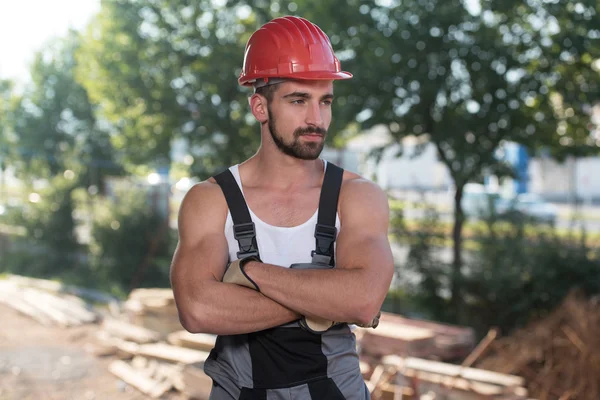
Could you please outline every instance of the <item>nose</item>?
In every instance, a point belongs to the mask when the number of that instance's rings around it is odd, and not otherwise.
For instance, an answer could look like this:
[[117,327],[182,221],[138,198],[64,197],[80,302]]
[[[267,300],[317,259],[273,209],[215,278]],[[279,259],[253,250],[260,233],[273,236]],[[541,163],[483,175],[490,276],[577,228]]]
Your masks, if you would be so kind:
[[323,123],[323,119],[322,112],[319,102],[310,102],[307,110],[305,122],[309,125],[318,127],[322,127]]

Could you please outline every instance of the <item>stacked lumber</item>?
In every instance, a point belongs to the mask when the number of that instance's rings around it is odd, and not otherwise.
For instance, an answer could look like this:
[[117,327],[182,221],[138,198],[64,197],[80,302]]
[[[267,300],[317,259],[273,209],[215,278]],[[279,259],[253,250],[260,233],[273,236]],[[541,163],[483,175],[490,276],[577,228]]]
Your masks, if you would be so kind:
[[178,346],[199,350],[206,351],[210,351],[215,345],[216,339],[216,335],[206,334],[193,334],[186,331],[178,331],[170,334],[167,339],[169,343]]
[[84,301],[78,297],[66,294],[53,293],[42,289],[38,289],[30,286],[31,282],[8,278],[8,279],[0,281],[0,301],[6,304],[21,313],[35,320],[44,325],[58,325],[64,327],[80,326],[85,324],[96,323],[100,318],[100,314],[94,310]]
[[171,289],[150,288],[140,288],[132,291],[123,306],[129,320],[139,325],[153,330],[165,335],[183,329],[180,323],[174,298],[173,293]]
[[152,330],[124,320],[105,319],[95,339],[95,343],[89,343],[86,350],[99,357],[114,357],[109,366],[109,371],[124,382],[150,398],[160,398],[174,392],[182,394],[189,399],[208,399],[213,382],[203,371],[203,365],[214,345],[216,337],[212,335],[193,335],[183,331],[173,332],[167,336]]
[[382,313],[379,326],[375,329],[357,329],[357,337],[360,341],[360,350],[362,355],[368,358],[376,359],[388,355],[398,355],[418,357],[441,360],[454,360],[466,357],[472,349],[475,343],[475,335],[473,330],[469,328],[412,319],[389,313]]
[[119,310],[119,302],[117,298],[103,292],[97,290],[68,285],[58,282],[49,280],[9,274],[7,278],[8,281],[16,283],[21,286],[39,289],[56,294],[69,294],[79,298],[86,299],[91,302],[109,305],[111,312]]
[[187,399],[208,400],[212,386],[212,381],[199,367],[179,364],[174,364],[162,362],[155,359],[140,356],[136,356],[129,362],[118,360],[113,361],[109,366],[109,371],[124,382],[151,398],[161,398],[169,392],[174,390],[185,395]]
[[525,382],[522,377],[440,362],[411,357],[385,356],[367,384],[371,391],[373,399],[392,399],[401,393],[404,399],[420,399],[424,396],[431,399],[463,400],[490,399],[527,399],[527,389],[523,387]]
[[517,374],[526,378],[528,391],[535,397],[541,400],[553,399],[586,400],[600,400],[600,305],[598,300],[587,299],[578,292],[572,292],[557,309],[545,318],[535,322],[510,336],[497,340],[490,348],[489,356],[482,360],[478,367],[509,374]]

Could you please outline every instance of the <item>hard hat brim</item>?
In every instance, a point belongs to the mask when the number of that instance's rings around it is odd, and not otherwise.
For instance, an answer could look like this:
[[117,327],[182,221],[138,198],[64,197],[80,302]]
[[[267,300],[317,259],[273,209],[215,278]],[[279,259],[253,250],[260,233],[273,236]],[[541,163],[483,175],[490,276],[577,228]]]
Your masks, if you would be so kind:
[[274,78],[282,78],[292,80],[343,80],[350,79],[354,76],[350,73],[345,71],[336,72],[324,71],[305,71],[303,72],[297,72],[290,74],[279,74],[271,76],[267,76],[260,74],[256,74],[256,76],[247,75],[247,76],[240,77],[238,81],[240,85],[247,86],[252,86],[257,79]]

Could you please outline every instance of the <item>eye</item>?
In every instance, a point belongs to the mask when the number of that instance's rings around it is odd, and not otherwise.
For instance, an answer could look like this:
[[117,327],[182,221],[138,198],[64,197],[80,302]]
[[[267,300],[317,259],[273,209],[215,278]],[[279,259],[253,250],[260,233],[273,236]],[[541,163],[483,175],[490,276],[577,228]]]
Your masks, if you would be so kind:
[[296,100],[292,100],[291,103],[294,104],[303,104],[306,102],[302,99],[298,99]]
[[332,100],[325,100],[321,103],[327,106],[331,106],[333,102]]

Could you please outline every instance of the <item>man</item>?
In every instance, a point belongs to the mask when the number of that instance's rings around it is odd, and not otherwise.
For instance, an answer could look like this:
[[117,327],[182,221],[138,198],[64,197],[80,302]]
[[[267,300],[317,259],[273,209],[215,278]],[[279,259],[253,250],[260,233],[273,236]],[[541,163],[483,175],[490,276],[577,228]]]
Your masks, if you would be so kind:
[[261,146],[253,157],[194,187],[185,195],[179,214],[179,242],[172,263],[171,279],[181,323],[188,331],[218,334],[217,343],[205,364],[205,371],[214,381],[210,399],[368,399],[369,394],[360,373],[355,340],[350,323],[368,327],[376,326],[379,311],[389,287],[393,272],[393,261],[387,235],[389,215],[387,197],[376,185],[319,158],[332,117],[333,81],[353,77],[341,69],[328,38],[317,26],[302,18],[285,17],[273,20],[256,31],[248,41],[239,83],[255,90],[249,101],[252,113],[261,126]]

